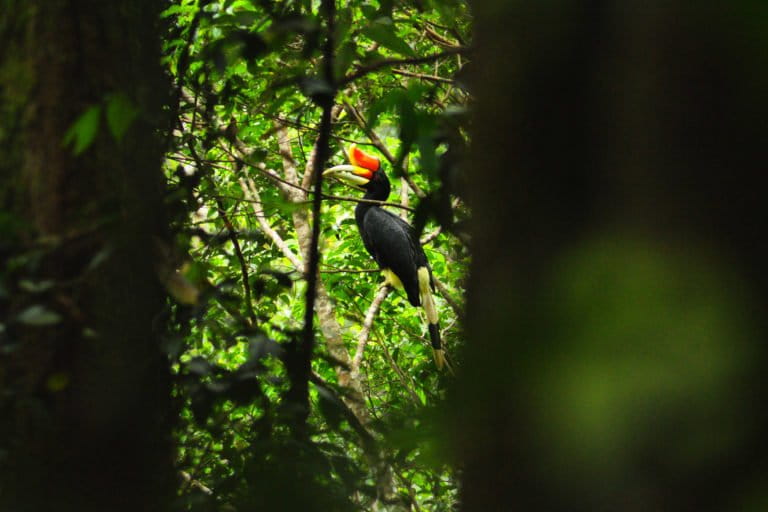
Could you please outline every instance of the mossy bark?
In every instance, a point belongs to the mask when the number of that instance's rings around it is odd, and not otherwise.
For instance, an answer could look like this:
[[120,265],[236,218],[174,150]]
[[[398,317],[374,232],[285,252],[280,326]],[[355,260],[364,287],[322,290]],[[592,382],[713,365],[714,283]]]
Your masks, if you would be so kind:
[[765,214],[764,146],[768,75],[766,34],[757,20],[766,20],[766,7],[758,2],[612,2],[473,0],[474,32],[471,87],[475,97],[469,194],[473,213],[472,262],[467,302],[467,348],[453,400],[456,451],[462,468],[461,510],[746,510],[750,492],[764,501],[767,493],[754,491],[765,478],[767,414],[753,404],[765,403],[766,320],[768,285],[764,226],[756,220]]
[[[168,90],[159,64],[158,3],[150,1],[6,1],[0,35],[5,43],[0,64],[0,144],[4,157],[0,163],[3,275],[2,319],[0,381],[0,510],[166,510],[173,491],[168,364],[160,349],[165,296],[155,274],[151,251],[157,237],[164,238],[167,230],[162,205],[163,183],[161,168],[163,148],[157,132],[165,125],[161,109]],[[63,140],[70,127],[88,108],[100,108],[95,138],[79,156]],[[137,114],[120,140],[111,132],[106,111],[117,96]]]

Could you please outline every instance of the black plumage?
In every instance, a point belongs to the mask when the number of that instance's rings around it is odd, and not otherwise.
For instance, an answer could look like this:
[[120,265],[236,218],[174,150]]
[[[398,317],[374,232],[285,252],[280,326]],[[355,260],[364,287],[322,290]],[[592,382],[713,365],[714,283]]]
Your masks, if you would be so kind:
[[[367,250],[381,268],[392,270],[401,282],[411,305],[416,307],[421,306],[417,268],[422,267],[429,267],[426,257],[414,229],[399,217],[372,203],[358,203],[355,212],[356,222],[362,239]],[[368,199],[386,201],[390,192],[390,184],[384,172],[380,170],[374,174],[374,178],[365,186],[366,192],[364,199]],[[432,279],[429,286],[433,287]]]
[[[377,204],[369,202],[359,202],[355,210],[355,216],[358,229],[366,249],[377,263],[385,275],[387,283],[404,289],[410,304],[415,307],[423,307],[426,313],[430,338],[436,363],[440,369],[446,362],[439,331],[438,317],[432,295],[434,288],[434,282],[429,264],[416,232],[407,222]],[[378,160],[353,146],[348,153],[352,164],[337,166],[325,172],[349,184],[365,190],[364,200],[386,201],[391,191],[390,183]],[[391,272],[397,279],[392,279]]]

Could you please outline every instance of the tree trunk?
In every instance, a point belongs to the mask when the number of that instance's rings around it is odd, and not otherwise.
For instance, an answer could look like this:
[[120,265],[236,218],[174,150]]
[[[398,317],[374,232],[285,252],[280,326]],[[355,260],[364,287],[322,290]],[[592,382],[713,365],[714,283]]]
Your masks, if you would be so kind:
[[757,510],[766,471],[765,413],[748,404],[766,403],[760,367],[764,364],[768,286],[764,227],[755,220],[765,215],[765,179],[754,176],[754,168],[764,168],[765,120],[768,116],[765,30],[755,20],[765,20],[766,8],[750,2],[731,2],[712,7],[696,2],[587,2],[563,1],[540,3],[474,0],[476,56],[471,64],[476,105],[470,178],[473,215],[473,258],[467,308],[468,341],[463,374],[454,393],[456,445],[463,468],[462,510]]
[[[158,3],[150,1],[6,0],[0,32],[2,42],[0,134],[0,203],[2,210],[0,251],[5,264],[0,297],[4,328],[0,333],[0,504],[1,510],[167,510],[173,495],[169,370],[159,344],[165,326],[162,313],[166,299],[153,265],[153,248],[167,231],[163,210],[162,145],[156,133],[165,126],[161,110],[168,89],[159,64]],[[79,133],[84,147],[79,156],[64,142],[67,131],[85,111],[96,108],[93,141],[88,143],[87,128]]]

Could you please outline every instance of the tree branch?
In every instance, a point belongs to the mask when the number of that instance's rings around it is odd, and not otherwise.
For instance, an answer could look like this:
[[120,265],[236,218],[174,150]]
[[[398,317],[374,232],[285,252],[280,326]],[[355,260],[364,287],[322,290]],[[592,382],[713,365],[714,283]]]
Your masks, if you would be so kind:
[[324,194],[323,197],[325,199],[343,201],[372,204],[380,206],[388,206],[401,209],[412,212],[415,212],[415,209],[404,205],[399,203],[352,197],[348,196],[338,196],[334,195]]
[[442,231],[442,226],[438,226],[433,232],[426,235],[420,239],[420,244],[422,245],[426,245],[433,241],[433,240],[437,238]]
[[379,458],[379,453],[375,445],[375,440],[373,436],[368,430],[366,426],[360,420],[354,411],[347,405],[343,399],[339,398],[337,394],[333,392],[331,384],[324,380],[320,375],[313,371],[310,375],[310,380],[317,385],[321,386],[331,393],[334,393],[334,396],[339,399],[339,405],[343,407],[344,415],[350,425],[361,438],[363,441],[363,447],[368,455],[377,459]]
[[234,154],[226,148],[222,147],[220,148],[238,163],[253,168],[275,183],[283,193],[290,197],[294,190],[303,188],[296,183],[293,183],[283,178],[275,171],[267,167],[263,162],[255,163],[248,162],[247,159],[251,156],[253,152],[249,150],[242,140],[235,136],[227,134],[227,138],[245,158],[241,158]]
[[[282,124],[278,124],[276,131],[279,153],[282,159],[283,169],[286,182],[294,185],[299,183],[298,174],[295,160],[292,155],[291,144],[291,140],[288,134],[288,130]],[[307,180],[298,187],[294,187],[284,192],[288,199],[296,203],[306,200],[307,195],[310,191],[311,181]],[[309,158],[313,161],[317,154],[316,149],[317,145],[316,143]]]
[[459,303],[454,300],[447,288],[440,280],[433,276],[433,281],[437,289],[445,300],[455,312],[456,316],[460,318],[463,317],[463,309]]
[[403,371],[396,362],[389,351],[387,345],[383,341],[377,330],[374,329],[374,334],[389,364],[394,370],[400,380],[403,387],[408,393],[413,402],[418,406],[423,405],[420,399],[413,389],[415,387],[412,381]]
[[[396,159],[376,133],[372,130],[357,108],[345,101],[344,107],[370,139],[372,144],[383,154],[393,167],[397,165]],[[426,195],[422,189],[415,183],[407,171],[403,166],[399,166],[398,169],[416,195],[420,198],[424,198]]]
[[347,75],[339,81],[339,86],[345,85],[372,72],[388,67],[393,66],[428,63],[447,57],[458,54],[464,54],[469,52],[469,48],[459,47],[457,48],[451,48],[439,53],[425,56],[403,59],[385,59],[363,66],[358,67],[354,72]]
[[371,304],[365,316],[362,329],[358,337],[358,341],[356,351],[351,363],[351,373],[354,378],[359,375],[359,371],[362,361],[365,348],[368,341],[373,322],[384,300],[391,291],[390,285],[384,285],[379,290]]
[[411,72],[406,70],[398,69],[394,69],[391,73],[398,75],[411,77],[433,82],[446,83],[450,84],[454,84],[456,82],[454,80],[434,75],[430,75],[419,73]]
[[264,215],[259,194],[252,179],[248,178],[244,179],[242,178],[238,180],[246,198],[249,198],[257,220],[263,231],[275,244],[283,253],[290,262],[300,271],[304,271],[304,265],[297,255],[288,246],[282,238],[268,223]]
[[436,43],[441,46],[448,48],[460,48],[463,47],[455,42],[451,41],[439,34],[428,26],[424,26],[424,30],[428,38]]
[[[234,250],[240,266],[242,281],[243,285],[246,310],[249,319],[252,324],[256,319],[252,304],[252,295],[250,287],[247,266],[235,229],[228,215],[221,199],[217,197],[215,200],[217,206],[217,210],[228,230],[229,238],[233,245]],[[210,180],[213,186],[213,180]]]
[[[255,315],[252,303],[252,296],[249,282],[247,266],[239,242],[235,233],[234,227],[228,215],[221,199],[217,197],[215,200],[218,212],[231,236],[229,238],[233,245],[235,253],[240,265],[244,292],[244,300],[246,308],[248,323],[252,324],[255,320]],[[206,164],[200,157],[191,139],[189,139],[187,146],[190,153],[193,158],[198,169],[206,178],[211,186],[216,190],[216,184],[209,172],[205,172]]]

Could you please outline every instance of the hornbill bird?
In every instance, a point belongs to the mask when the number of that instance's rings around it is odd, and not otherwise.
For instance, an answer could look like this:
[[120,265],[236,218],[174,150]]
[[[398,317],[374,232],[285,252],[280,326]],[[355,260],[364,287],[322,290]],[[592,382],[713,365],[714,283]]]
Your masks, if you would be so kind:
[[[440,338],[438,316],[433,297],[434,283],[430,267],[415,230],[399,217],[381,208],[378,204],[367,202],[359,202],[355,210],[355,217],[358,229],[366,249],[378,264],[385,278],[383,285],[388,285],[404,290],[411,305],[424,308],[428,322],[428,326],[435,363],[440,370],[446,363],[446,359]],[[348,151],[349,165],[339,165],[326,170],[323,174],[337,179],[348,185],[366,191],[362,199],[370,200],[387,201],[391,189],[389,180],[381,167],[379,159],[361,150],[353,144]]]

